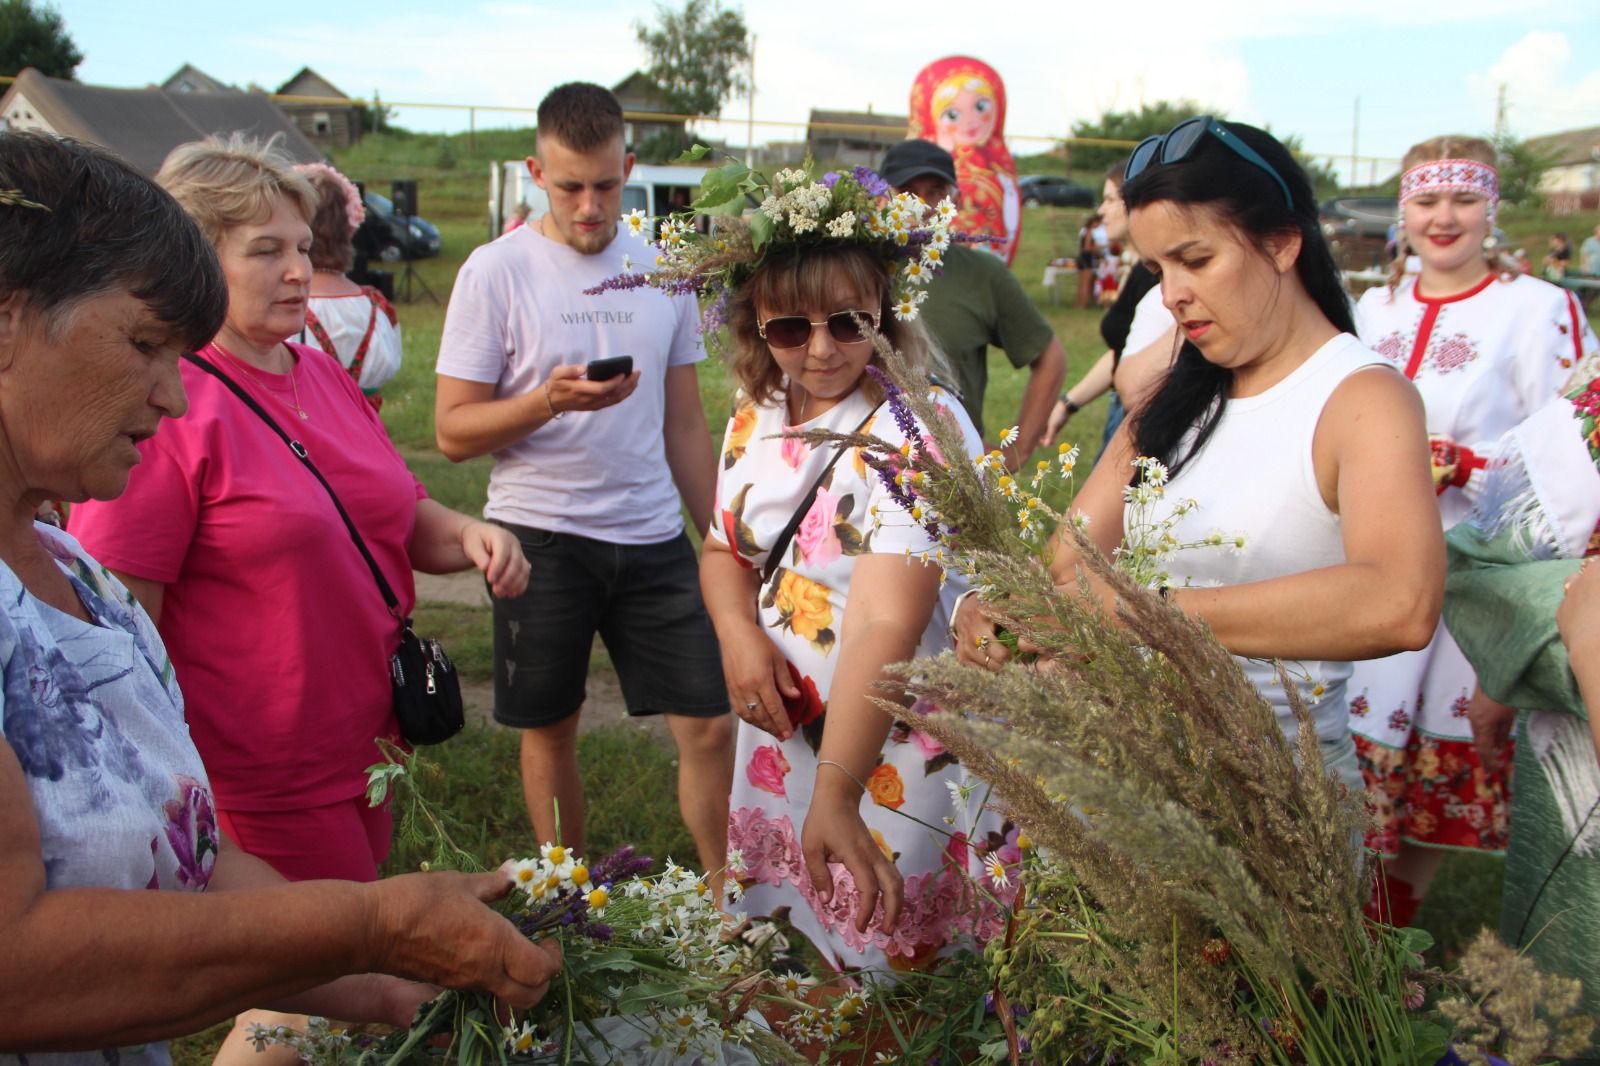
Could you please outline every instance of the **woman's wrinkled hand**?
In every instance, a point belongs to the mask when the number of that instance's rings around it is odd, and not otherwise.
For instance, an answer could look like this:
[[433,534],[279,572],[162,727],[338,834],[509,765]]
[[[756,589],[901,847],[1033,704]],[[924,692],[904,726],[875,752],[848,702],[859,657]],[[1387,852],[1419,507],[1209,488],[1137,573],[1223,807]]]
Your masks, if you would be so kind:
[[[806,867],[812,886],[824,903],[831,903],[834,884],[829,862],[841,863],[851,875],[858,893],[855,929],[866,933],[881,902],[883,916],[879,929],[886,933],[894,930],[902,905],[904,889],[903,878],[893,862],[881,851],[860,815],[860,795],[853,783],[845,791],[819,782],[802,829],[802,847]],[[837,766],[819,765],[818,774],[844,774]]]
[[791,675],[783,652],[757,627],[753,625],[737,638],[720,641],[725,680],[732,711],[739,718],[781,740],[788,740],[795,730],[785,707],[785,699],[798,699],[801,694]]
[[530,572],[530,565],[515,535],[501,526],[486,522],[473,521],[462,530],[462,549],[475,567],[483,574],[492,594],[497,598],[506,599],[519,596],[526,590]]
[[977,595],[967,595],[960,601],[954,620],[955,648],[958,659],[963,663],[991,670],[998,670],[1010,660],[1011,652],[999,639],[998,628]]
[[516,1010],[531,1007],[545,995],[550,981],[563,964],[559,945],[552,941],[531,943],[507,919],[485,905],[506,895],[512,887],[505,870],[480,874],[445,872],[401,875],[371,885],[367,937],[370,970],[450,988],[487,992]]

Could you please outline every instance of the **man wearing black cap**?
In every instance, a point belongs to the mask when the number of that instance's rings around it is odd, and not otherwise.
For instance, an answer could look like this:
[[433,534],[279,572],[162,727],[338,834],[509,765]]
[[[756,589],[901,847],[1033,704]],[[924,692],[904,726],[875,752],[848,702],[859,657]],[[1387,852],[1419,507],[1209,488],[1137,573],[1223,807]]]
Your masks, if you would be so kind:
[[[1015,423],[1019,428],[1018,442],[1004,451],[1008,466],[1015,471],[1042,433],[1066,373],[1066,358],[1059,340],[1000,257],[957,242],[947,250],[943,272],[932,279],[921,315],[928,331],[944,352],[959,380],[962,402],[980,433],[984,432],[983,403],[987,379],[987,346],[1001,347],[1014,368],[1027,368],[1030,376]],[[899,191],[910,192],[932,205],[948,197],[958,201],[959,193],[952,156],[933,142],[918,139],[901,142],[888,149],[880,175]]]

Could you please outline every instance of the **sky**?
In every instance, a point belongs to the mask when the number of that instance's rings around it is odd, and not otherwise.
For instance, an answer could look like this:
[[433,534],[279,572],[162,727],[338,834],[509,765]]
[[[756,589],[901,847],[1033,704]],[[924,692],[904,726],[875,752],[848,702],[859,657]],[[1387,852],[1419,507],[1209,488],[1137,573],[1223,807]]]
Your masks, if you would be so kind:
[[[976,55],[1000,71],[1007,93],[1006,137],[1014,155],[1040,151],[1077,121],[1159,100],[1187,98],[1236,118],[1300,137],[1305,148],[1347,169],[1352,154],[1379,160],[1357,162],[1358,178],[1382,177],[1410,144],[1443,132],[1488,133],[1495,127],[1498,89],[1504,85],[1507,128],[1519,138],[1600,124],[1600,4],[1592,0],[1450,0],[1441,7],[1376,0],[1144,0],[1137,4],[1027,0],[981,3],[928,0],[901,5],[748,0],[738,6],[755,36],[755,141],[801,139],[810,108],[907,113],[911,82],[925,63],[950,54]],[[614,85],[647,61],[633,27],[656,16],[651,0],[379,0],[276,0],[271,4],[128,0],[54,0],[85,59],[77,76],[87,83],[120,86],[157,84],[187,61],[225,82],[274,89],[307,64],[354,98],[378,94],[385,102],[450,104],[452,109],[401,107],[398,122],[415,130],[451,132],[468,128],[467,105],[531,110],[476,113],[478,127],[533,124],[532,108],[550,87],[575,78]],[[750,102],[740,97],[724,106],[724,123],[704,126],[705,135],[744,144]]]

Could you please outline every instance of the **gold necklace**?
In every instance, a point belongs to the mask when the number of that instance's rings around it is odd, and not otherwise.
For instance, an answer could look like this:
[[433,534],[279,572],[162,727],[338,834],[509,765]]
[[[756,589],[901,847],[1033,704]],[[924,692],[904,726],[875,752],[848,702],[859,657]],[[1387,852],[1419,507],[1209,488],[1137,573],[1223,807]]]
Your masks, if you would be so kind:
[[[254,380],[261,384],[264,390],[282,402],[281,394],[256,373],[255,369],[247,362],[214,341],[210,346],[240,367]],[[291,351],[291,365],[288,375],[293,399],[292,408],[301,420],[309,420],[310,416],[301,404],[298,394],[296,375],[298,364]]]

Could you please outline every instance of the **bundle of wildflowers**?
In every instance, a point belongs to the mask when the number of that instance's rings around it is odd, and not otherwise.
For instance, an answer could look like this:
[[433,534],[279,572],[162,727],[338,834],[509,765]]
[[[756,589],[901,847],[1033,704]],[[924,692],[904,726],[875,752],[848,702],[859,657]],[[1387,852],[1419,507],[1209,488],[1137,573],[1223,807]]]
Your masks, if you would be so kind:
[[[958,210],[950,199],[930,206],[911,193],[895,193],[876,173],[862,166],[849,171],[830,171],[813,180],[808,167],[780,170],[770,178],[735,161],[707,172],[691,209],[654,222],[642,211],[634,210],[622,219],[631,234],[654,236],[656,255],[653,271],[626,271],[585,292],[589,294],[651,286],[676,294],[695,293],[706,299],[701,331],[713,337],[721,327],[728,297],[752,274],[764,257],[774,252],[843,244],[864,247],[884,262],[893,281],[893,313],[902,320],[914,320],[927,296],[925,285],[941,268],[954,235],[949,230]],[[698,160],[708,151],[699,145],[685,157]],[[710,220],[702,233],[701,218]]]
[[[996,452],[965,462],[956,427],[943,417],[927,380],[878,338],[888,404],[899,423],[928,427],[900,449],[870,436],[808,432],[809,439],[859,448],[893,492],[899,508],[880,521],[918,521],[937,541],[930,560],[972,576],[995,623],[1041,655],[1043,668],[1012,667],[993,673],[961,665],[949,654],[902,667],[896,695],[956,713],[916,714],[894,699],[883,707],[937,740],[992,786],[998,802],[1042,851],[1042,859],[1022,875],[1027,900],[1004,943],[987,947],[996,988],[1025,1013],[1006,1052],[1018,1062],[1025,1042],[1040,1062],[1100,1061],[1137,1055],[1140,1061],[1431,1064],[1443,1054],[1446,1027],[1421,1012],[1425,932],[1372,925],[1360,912],[1368,884],[1357,853],[1366,818],[1360,800],[1327,773],[1300,689],[1283,676],[1299,731],[1289,742],[1271,708],[1207,629],[1153,593],[1177,550],[1237,550],[1238,541],[1222,532],[1194,544],[1178,544],[1159,514],[1165,471],[1146,460],[1134,492],[1133,542],[1113,561],[1100,553],[1079,522],[1066,521],[1040,496],[1045,478],[1071,471],[1077,456],[1068,448],[1022,475],[1008,474]],[[1058,588],[1042,555],[1047,543],[1079,560],[1077,581]]]
[[[474,1064],[672,1061],[738,1064],[799,1062],[790,1045],[816,1042],[828,1049],[849,1030],[840,1028],[840,1003],[823,1009],[806,1003],[801,990],[763,967],[770,940],[724,936],[724,920],[705,878],[670,862],[656,874],[653,861],[626,848],[594,864],[557,843],[547,843],[535,855],[502,864],[512,890],[496,907],[531,940],[559,939],[564,963],[544,999],[530,1011],[511,1013],[483,993],[449,991],[422,1007],[410,1028],[381,1036],[346,1033],[318,1019],[307,1032],[262,1028],[253,1034],[259,1046],[283,1043],[315,1066],[392,1066],[441,1060]],[[387,761],[369,769],[369,796],[376,804],[395,790],[398,835],[435,844],[426,867],[487,868],[453,840],[451,820],[418,795],[414,778],[427,767],[417,756],[388,747]],[[865,999],[846,1008],[859,1012]]]

